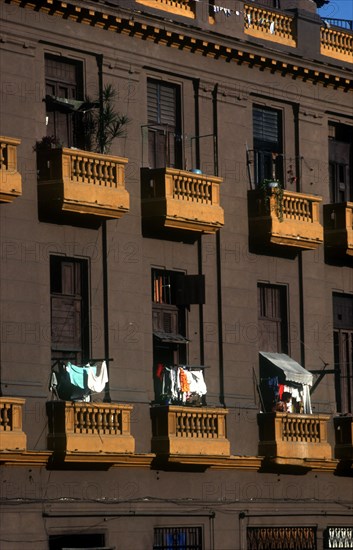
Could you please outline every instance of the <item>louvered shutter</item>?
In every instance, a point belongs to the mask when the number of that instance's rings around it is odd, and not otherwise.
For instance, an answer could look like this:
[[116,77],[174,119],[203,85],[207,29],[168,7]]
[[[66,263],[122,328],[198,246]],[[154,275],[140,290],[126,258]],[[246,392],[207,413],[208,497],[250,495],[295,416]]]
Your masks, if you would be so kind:
[[162,168],[167,166],[176,167],[180,167],[181,152],[180,131],[180,112],[178,112],[179,98],[179,88],[175,85],[167,84],[158,81],[148,80],[147,85],[147,116],[149,128],[148,134],[149,164],[151,168]]

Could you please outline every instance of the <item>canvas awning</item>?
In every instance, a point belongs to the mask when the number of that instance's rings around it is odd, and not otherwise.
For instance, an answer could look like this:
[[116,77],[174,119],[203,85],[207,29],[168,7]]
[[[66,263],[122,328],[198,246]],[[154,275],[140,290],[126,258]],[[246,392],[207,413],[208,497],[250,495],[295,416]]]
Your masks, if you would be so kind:
[[263,375],[265,373],[269,375],[278,376],[286,381],[311,386],[313,383],[313,375],[305,369],[293,359],[287,355],[282,353],[263,352],[259,352],[260,358],[260,368]]
[[99,107],[99,102],[81,101],[73,99],[68,99],[50,95],[46,95],[45,101],[48,107],[50,107],[54,110],[56,110],[67,113],[76,112],[85,112]]
[[166,343],[186,344],[189,343],[189,340],[183,336],[179,334],[175,333],[170,333],[159,331],[154,331],[153,334],[159,341]]

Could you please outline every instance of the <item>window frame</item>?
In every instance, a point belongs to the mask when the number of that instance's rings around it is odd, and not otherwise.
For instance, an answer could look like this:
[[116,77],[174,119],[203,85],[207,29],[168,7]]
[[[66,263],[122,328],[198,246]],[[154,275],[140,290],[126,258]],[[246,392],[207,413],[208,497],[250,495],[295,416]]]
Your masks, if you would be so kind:
[[[283,284],[274,284],[266,283],[259,281],[257,285],[258,315],[258,345],[259,351],[265,351],[279,353],[283,353],[290,355],[289,313],[289,295],[288,286]],[[266,327],[265,323],[270,326],[277,325],[277,343],[280,343],[280,350],[277,345],[276,349],[264,349],[262,336],[264,327]],[[268,306],[268,299],[264,294],[264,290],[278,290],[278,302],[277,304],[272,303],[272,308]],[[272,315],[267,315],[266,312],[270,313],[270,309],[275,310],[277,305],[280,311],[280,316]],[[272,337],[272,331],[265,330],[267,337]]]
[[[49,261],[50,277],[50,314],[51,336],[51,354],[53,360],[63,358],[72,360],[77,364],[82,363],[89,359],[90,353],[89,290],[89,260],[87,259],[63,256],[52,254]],[[55,339],[55,332],[60,324],[54,324],[54,308],[53,304],[57,301],[56,310],[57,315],[63,309],[65,300],[69,316],[73,314],[75,330],[79,330],[80,345],[72,345],[64,339],[57,341]],[[64,267],[72,265],[72,269],[71,292],[69,287],[68,280],[65,281]],[[72,306],[68,305],[71,300]]]
[[[146,83],[147,122],[148,142],[148,164],[151,169],[171,167],[171,168],[182,169],[184,156],[183,151],[182,128],[182,85],[179,83],[171,82],[150,76],[148,76]],[[174,90],[175,94],[174,101],[174,110],[175,124],[170,126],[163,122],[164,118],[162,112],[163,105],[162,94],[163,90]],[[153,108],[150,101],[152,85],[156,87],[156,107],[157,113],[156,120],[149,116]]]
[[[46,96],[59,97],[67,99],[79,100],[83,101],[84,97],[84,66],[83,61],[53,54],[45,53],[44,60],[45,84]],[[48,117],[47,132],[48,136],[53,135],[58,143],[64,146],[70,147],[74,146],[79,147],[83,145],[82,132],[82,113],[68,112],[62,112],[58,107],[52,106],[47,101],[46,106],[46,116]],[[65,77],[65,67],[71,67],[75,75],[73,79]],[[56,64],[58,75],[53,75],[49,70],[51,61]],[[60,79],[60,65],[63,76]],[[64,96],[60,91],[64,90]],[[53,90],[55,93],[48,93]],[[54,72],[54,64],[52,67]]]
[[[269,107],[255,103],[252,106],[252,125],[253,147],[253,165],[254,163],[253,173],[254,181],[256,186],[260,185],[264,179],[275,179],[281,181],[284,186],[284,114],[282,109],[274,107]],[[264,134],[266,125],[264,120],[265,113],[272,114],[276,114],[277,119],[276,124],[276,128],[274,131],[277,135],[277,140],[273,141],[256,137],[257,133],[256,131],[257,127],[256,112],[262,112],[262,119],[261,123],[262,129],[262,134]],[[270,126],[269,121],[267,125]]]

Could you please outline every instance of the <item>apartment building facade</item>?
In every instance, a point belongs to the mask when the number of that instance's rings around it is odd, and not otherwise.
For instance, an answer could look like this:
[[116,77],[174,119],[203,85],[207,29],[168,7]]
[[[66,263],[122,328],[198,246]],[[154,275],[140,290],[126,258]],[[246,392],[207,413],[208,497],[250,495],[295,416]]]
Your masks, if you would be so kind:
[[[108,1],[10,0],[1,3],[1,72],[2,76],[0,185],[1,289],[1,395],[0,399],[1,545],[5,550],[70,548],[228,550],[353,548],[352,507],[353,422],[353,188],[352,31],[323,21],[313,0],[246,2],[239,0],[112,0]],[[284,393],[290,393],[290,411],[278,409]]]

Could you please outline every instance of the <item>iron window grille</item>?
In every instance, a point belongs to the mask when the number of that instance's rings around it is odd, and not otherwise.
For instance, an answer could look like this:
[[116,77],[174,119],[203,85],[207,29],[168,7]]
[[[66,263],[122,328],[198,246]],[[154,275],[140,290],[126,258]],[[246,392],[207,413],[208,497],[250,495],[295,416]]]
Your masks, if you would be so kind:
[[332,548],[339,549],[353,549],[353,527],[340,526],[338,527],[327,527],[324,533],[324,549],[327,550]]
[[247,550],[317,550],[316,532],[316,528],[312,527],[247,527]]
[[202,527],[163,527],[163,528],[154,528],[154,541],[153,550],[203,550],[202,533]]

